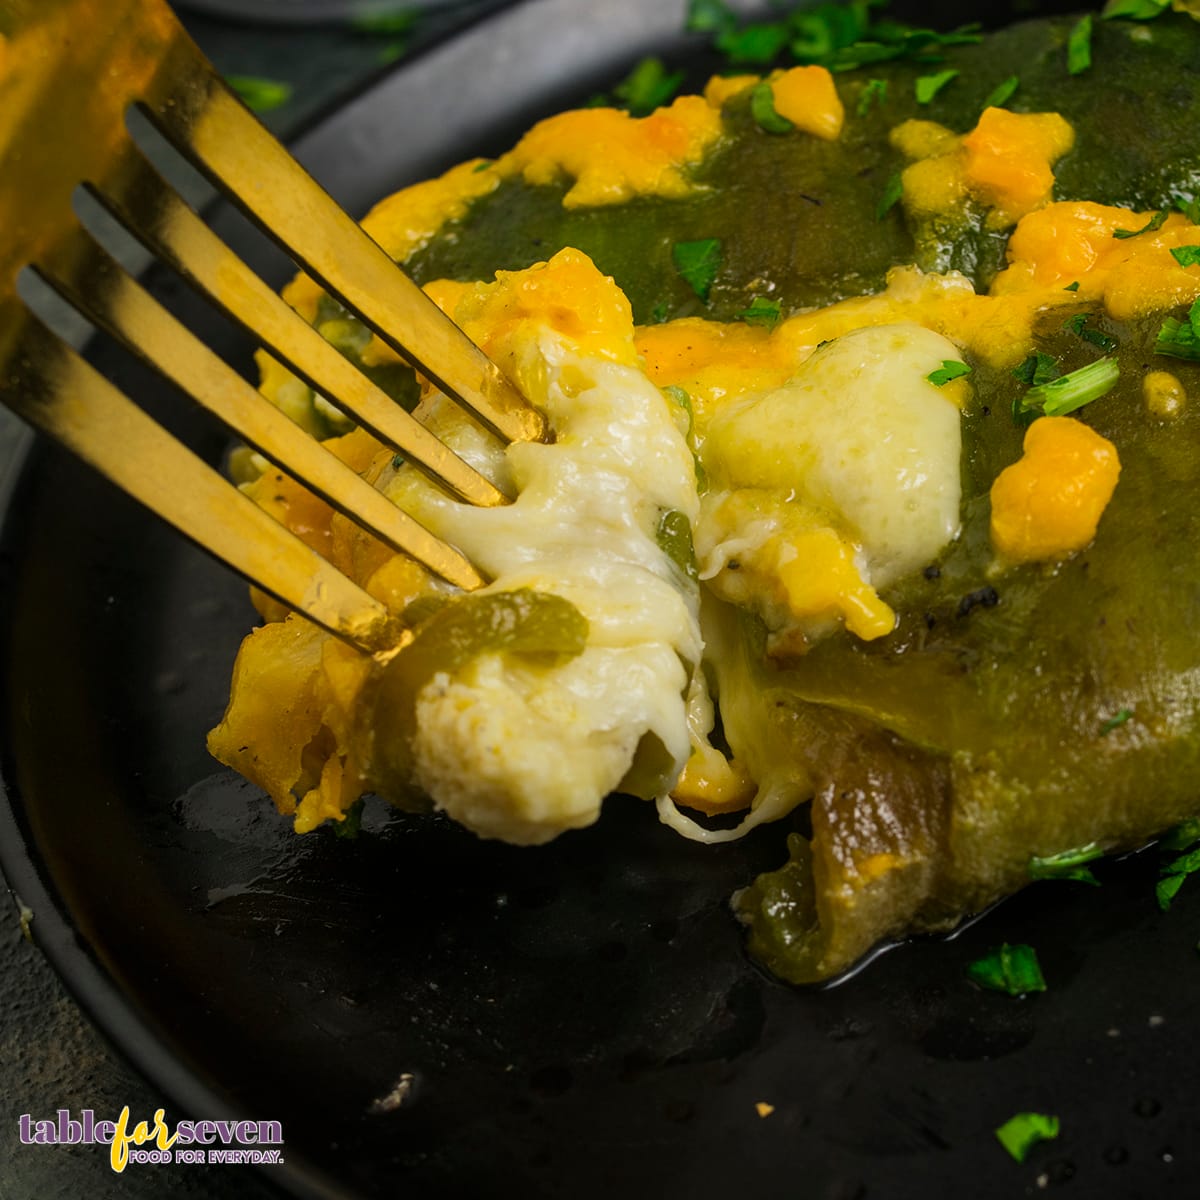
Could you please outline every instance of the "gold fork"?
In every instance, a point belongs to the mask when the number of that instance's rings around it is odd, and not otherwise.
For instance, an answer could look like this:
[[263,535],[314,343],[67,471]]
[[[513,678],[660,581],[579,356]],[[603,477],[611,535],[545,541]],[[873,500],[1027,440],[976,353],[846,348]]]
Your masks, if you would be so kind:
[[268,593],[364,651],[387,654],[407,638],[382,606],[165,431],[52,331],[18,294],[18,277],[28,269],[85,316],[213,412],[259,452],[376,536],[465,590],[484,581],[465,556],[422,528],[280,412],[141,287],[78,221],[72,203],[82,186],[146,246],[257,338],[275,357],[369,432],[463,499],[480,506],[506,503],[506,497],[374,385],[235,256],[156,171],[128,131],[129,110],[139,110],[167,141],[274,238],[311,277],[413,366],[506,441],[544,437],[544,421],[484,355],[332,200],[229,90],[162,0],[4,0],[0,8],[0,400]]

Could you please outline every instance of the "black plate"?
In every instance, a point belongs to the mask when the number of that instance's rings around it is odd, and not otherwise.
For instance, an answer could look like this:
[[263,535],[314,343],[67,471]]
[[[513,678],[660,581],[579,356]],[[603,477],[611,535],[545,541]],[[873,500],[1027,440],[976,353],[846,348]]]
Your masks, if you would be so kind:
[[[348,842],[322,832],[297,840],[260,795],[206,757],[203,734],[221,715],[234,650],[253,618],[242,585],[60,453],[40,444],[28,455],[7,499],[2,535],[5,781],[9,803],[0,814],[5,872],[35,913],[38,940],[86,1008],[152,1081],[195,1118],[242,1113],[283,1122],[287,1162],[270,1176],[305,1196],[463,1195],[620,1196],[1009,1197],[1064,1182],[1086,1197],[1188,1194],[1196,1164],[1195,1063],[1200,1044],[1199,899],[1186,887],[1168,917],[1155,909],[1153,854],[1103,869],[1104,888],[1039,884],[947,942],[923,941],[894,949],[838,989],[796,991],[767,978],[747,960],[726,897],[783,856],[782,829],[766,829],[734,846],[703,848],[676,838],[641,804],[613,800],[598,826],[534,850],[483,843],[444,822],[367,811],[368,835]],[[355,102],[304,140],[299,152],[352,210],[471,153],[499,151],[531,118],[587,95],[647,48],[671,48],[680,17],[674,6],[532,0],[432,53]],[[1037,945],[1051,990],[1025,1001],[979,992],[964,980],[965,964],[1001,940]],[[96,353],[129,389],[215,460],[223,436],[125,364]],[[1060,1115],[1062,1135],[1018,1166],[996,1143],[993,1128],[1024,1109]],[[399,1107],[376,1104],[407,1074],[412,1086]],[[216,330],[233,355],[246,349]]]

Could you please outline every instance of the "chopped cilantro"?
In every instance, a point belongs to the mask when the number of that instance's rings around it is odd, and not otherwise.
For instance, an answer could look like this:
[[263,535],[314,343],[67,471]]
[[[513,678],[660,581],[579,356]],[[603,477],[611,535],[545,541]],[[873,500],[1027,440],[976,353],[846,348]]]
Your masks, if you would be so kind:
[[685,79],[682,70],[668,73],[662,61],[655,57],[647,57],[638,62],[626,78],[613,88],[614,94],[633,116],[645,116],[670,100]]
[[728,57],[733,64],[766,64],[773,60],[788,43],[790,35],[787,25],[781,22],[748,25],[741,29],[727,31],[719,34],[716,40],[717,49]]
[[737,15],[721,0],[689,0],[685,25],[685,31],[703,33],[722,33],[734,30],[737,24]]
[[1018,996],[1033,992],[1046,991],[1046,984],[1034,948],[1028,945],[1004,943],[968,966],[967,977],[984,989],[1003,992],[1011,996]]
[[940,388],[950,381],[966,376],[971,373],[971,368],[963,362],[954,360],[943,360],[941,366],[926,376],[927,381]]
[[1139,21],[1153,19],[1158,16],[1168,7],[1170,0],[1109,0],[1100,15],[1102,19],[1109,20],[1118,18]]
[[764,80],[758,83],[751,89],[750,108],[752,116],[758,126],[766,132],[772,134],[784,134],[794,129],[793,123],[779,114],[775,108],[773,91],[770,83]]
[[1200,245],[1186,245],[1172,248],[1170,252],[1180,266],[1184,268],[1195,265],[1200,265]]
[[291,98],[293,91],[292,85],[285,82],[251,76],[231,75],[225,77],[225,81],[251,110],[257,113],[266,113],[279,108]]
[[992,107],[1003,107],[1018,89],[1019,85],[1019,76],[1011,75],[993,89],[985,99],[982,106],[985,109]]
[[1020,408],[1026,412],[1040,410],[1046,416],[1062,416],[1075,411],[1107,394],[1119,379],[1119,367],[1115,358],[1101,358],[1064,376],[1030,388],[1020,400]]
[[1064,331],[1073,332],[1083,340],[1098,347],[1106,352],[1117,348],[1117,340],[1109,335],[1088,325],[1089,317],[1084,313],[1077,313],[1066,321],[1062,327]]
[[1029,1151],[1039,1142],[1056,1138],[1061,1130],[1058,1116],[1029,1112],[1023,1112],[1015,1115],[995,1130],[995,1135],[1007,1152],[1019,1163],[1024,1161]]
[[854,44],[864,35],[869,25],[868,3],[825,3],[815,7],[794,11],[787,17],[793,34],[790,47],[793,57],[802,62],[824,62],[832,53]]
[[1178,856],[1163,866],[1160,872],[1161,877],[1156,887],[1156,894],[1160,908],[1165,912],[1187,877],[1200,870],[1200,849],[1194,849]]
[[873,104],[882,105],[887,100],[888,80],[873,78],[868,80],[857,102],[856,112],[859,117],[865,116]]
[[1194,197],[1187,199],[1180,197],[1175,197],[1175,207],[1186,216],[1189,222],[1194,225],[1200,225],[1200,197]]
[[1093,15],[1088,13],[1078,21],[1072,29],[1068,38],[1067,55],[1068,71],[1070,75],[1078,75],[1091,67],[1091,40],[1093,28]]
[[735,315],[749,324],[763,325],[770,329],[774,327],[780,319],[781,313],[781,306],[779,301],[761,297],[755,297],[749,306]]
[[1122,228],[1114,230],[1113,237],[1119,239],[1125,239],[1135,237],[1148,232],[1153,232],[1161,228],[1168,214],[1168,210],[1160,210],[1152,215],[1147,224],[1140,229],[1131,231]]
[[472,174],[479,173],[488,169],[492,166],[494,160],[488,159],[481,159],[473,169]]
[[665,302],[661,301],[656,303],[651,313],[651,321],[656,324],[660,324],[666,322],[668,315],[668,308]]
[[1163,355],[1189,360],[1200,360],[1200,299],[1190,307],[1187,322],[1172,318],[1166,318],[1158,334],[1155,345],[1155,352]]
[[1115,714],[1104,722],[1101,726],[1099,732],[1099,736],[1106,736],[1114,730],[1127,722],[1133,715],[1132,710],[1126,708],[1122,708]]
[[924,105],[930,103],[936,95],[940,91],[955,78],[959,75],[959,71],[955,69],[949,69],[930,75],[919,76],[915,81],[914,87],[917,103]]
[[1027,357],[1020,365],[1012,370],[1011,374],[1020,381],[1030,385],[1042,385],[1059,377],[1060,373],[1057,366],[1057,359],[1041,351]]
[[1030,859],[1027,870],[1030,878],[1034,880],[1069,880],[1099,886],[1099,882],[1086,864],[1104,856],[1106,850],[1098,843],[1090,843],[1084,846],[1043,857],[1035,856]]
[[881,220],[900,199],[903,193],[902,175],[897,171],[888,180],[885,186],[883,194],[876,208],[876,219]]
[[701,300],[707,302],[710,290],[721,264],[722,254],[722,242],[714,237],[692,241],[675,243],[672,250],[673,261],[677,270]]
[[1079,290],[1080,284],[1078,280],[1064,286],[1063,290],[1072,292],[1076,292]]

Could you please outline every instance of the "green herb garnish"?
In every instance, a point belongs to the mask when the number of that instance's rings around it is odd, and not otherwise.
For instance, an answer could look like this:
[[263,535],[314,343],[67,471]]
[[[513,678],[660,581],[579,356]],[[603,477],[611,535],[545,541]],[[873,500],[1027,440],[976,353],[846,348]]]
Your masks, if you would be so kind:
[[1152,215],[1147,224],[1140,229],[1131,231],[1123,228],[1114,230],[1113,237],[1119,239],[1125,239],[1135,237],[1148,232],[1153,232],[1161,228],[1168,214],[1168,210],[1160,210]]
[[1186,322],[1173,318],[1166,318],[1158,334],[1154,348],[1156,353],[1187,360],[1200,360],[1200,299],[1191,305]]
[[1104,722],[1101,726],[1099,732],[1099,736],[1106,736],[1114,730],[1127,722],[1133,715],[1132,710],[1126,708],[1122,708],[1115,714]]
[[876,208],[876,219],[881,220],[901,198],[903,191],[902,177],[900,173],[896,172],[888,180],[885,186],[883,194]]
[[1194,849],[1188,853],[1180,855],[1161,868],[1161,877],[1156,886],[1156,895],[1160,909],[1166,911],[1187,877],[1200,870],[1200,850]]
[[969,965],[966,972],[969,979],[985,989],[1003,992],[1011,996],[1018,996],[1033,992],[1042,992],[1047,989],[1034,947],[1023,944],[1012,945],[1005,943]]
[[758,126],[766,132],[772,134],[783,134],[794,130],[793,123],[779,114],[775,108],[773,91],[770,83],[764,80],[755,85],[751,90],[750,99],[751,115]]
[[293,93],[293,86],[286,82],[251,76],[232,75],[225,77],[225,81],[251,110],[257,113],[266,113],[279,108],[289,100]]
[[927,375],[926,379],[937,387],[941,387],[951,381],[965,376],[971,373],[971,368],[963,362],[954,360],[943,360],[941,367]]
[[1196,197],[1189,199],[1181,197],[1176,197],[1174,202],[1177,209],[1185,215],[1191,224],[1200,226],[1200,198]]
[[725,31],[716,38],[716,48],[728,57],[732,64],[766,64],[773,60],[789,42],[790,32],[786,23],[772,23],[750,24],[742,29]]
[[735,30],[737,23],[737,15],[721,0],[689,0],[687,14],[685,21],[685,30],[689,32],[706,33],[723,33]]
[[1104,856],[1106,850],[1098,843],[1090,843],[1084,846],[1045,857],[1034,856],[1030,859],[1027,870],[1030,878],[1034,880],[1069,880],[1099,886],[1099,882],[1086,864]]
[[1093,29],[1093,19],[1090,13],[1080,19],[1072,29],[1068,38],[1067,55],[1067,67],[1070,75],[1077,75],[1091,67],[1091,40]]
[[700,299],[706,302],[722,260],[722,242],[714,237],[693,241],[675,243],[672,249],[672,257],[676,269]]
[[761,297],[755,297],[749,306],[736,314],[738,318],[750,324],[763,325],[770,329],[776,325],[780,319],[781,313],[781,306],[779,301]]
[[1102,358],[1061,377],[1030,388],[1020,399],[1020,408],[1026,412],[1040,411],[1047,416],[1061,416],[1071,413],[1100,398],[1113,388],[1119,377],[1119,367],[1115,358]]
[[929,104],[937,94],[941,90],[960,74],[957,69],[948,69],[937,73],[918,77],[915,81],[914,87],[917,103],[924,105]]
[[1138,21],[1155,19],[1168,7],[1170,0],[1109,0],[1100,15],[1102,19],[1109,20],[1118,18]]
[[653,308],[651,312],[651,319],[652,323],[659,324],[666,322],[668,315],[668,308],[666,302],[660,300]]
[[995,1135],[1007,1152],[1019,1163],[1024,1161],[1029,1151],[1039,1142],[1056,1138],[1060,1131],[1060,1122],[1057,1116],[1024,1111],[1015,1115],[994,1131]]
[[1170,252],[1180,266],[1184,268],[1195,265],[1200,265],[1200,245],[1188,245],[1171,248]]
[[1069,284],[1064,286],[1063,290],[1071,292],[1078,292],[1080,285],[1078,279]]
[[1013,95],[1019,87],[1019,76],[1011,75],[990,92],[983,102],[982,108],[986,109],[990,107],[1002,107]]
[[888,80],[873,78],[868,81],[857,102],[856,112],[859,117],[864,117],[873,104],[881,105],[886,101],[888,89]]
[[647,57],[638,62],[625,79],[614,87],[613,92],[633,116],[645,116],[670,100],[685,79],[682,70],[668,73],[662,61],[655,57]]
[[1106,352],[1117,348],[1117,340],[1109,335],[1088,325],[1089,317],[1086,313],[1077,313],[1066,321],[1062,327],[1065,331],[1073,332],[1083,340],[1098,347]]
[[1020,365],[1012,370],[1011,374],[1020,381],[1029,385],[1041,385],[1058,378],[1060,374],[1057,364],[1057,358],[1039,351],[1027,357]]

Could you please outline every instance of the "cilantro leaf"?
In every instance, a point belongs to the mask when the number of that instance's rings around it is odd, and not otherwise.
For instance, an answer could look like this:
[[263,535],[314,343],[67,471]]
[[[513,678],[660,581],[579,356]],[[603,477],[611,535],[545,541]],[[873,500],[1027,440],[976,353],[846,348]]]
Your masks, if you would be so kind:
[[1160,879],[1156,887],[1156,894],[1160,908],[1165,912],[1187,877],[1200,870],[1200,849],[1192,849],[1191,851],[1180,855],[1160,868]]
[[868,81],[857,102],[856,112],[859,117],[865,116],[873,104],[882,105],[887,100],[888,80],[873,78]]
[[766,132],[772,134],[783,134],[794,130],[793,123],[779,114],[775,108],[773,91],[770,83],[763,79],[751,89],[750,102],[751,114],[757,125]]
[[738,318],[750,324],[762,325],[770,329],[776,325],[780,319],[781,313],[781,306],[779,301],[761,297],[755,297],[749,306],[736,314]]
[[1089,317],[1084,313],[1077,313],[1066,321],[1062,327],[1064,331],[1073,332],[1083,340],[1098,347],[1106,352],[1113,350],[1117,347],[1117,340],[1109,335],[1088,325]]
[[986,989],[1003,992],[1011,996],[1017,996],[1046,990],[1046,985],[1034,947],[1024,944],[1011,945],[1004,943],[969,965],[966,972],[969,980]]
[[1027,357],[1018,367],[1013,369],[1011,374],[1020,381],[1030,385],[1042,385],[1059,377],[1060,373],[1057,366],[1057,359],[1041,351]]
[[927,375],[926,379],[937,387],[941,387],[951,381],[971,374],[971,368],[965,363],[955,360],[943,360],[941,367]]
[[1064,286],[1063,290],[1073,292],[1078,292],[1080,285],[1078,279],[1069,284]]
[[1098,842],[1089,844],[1045,857],[1033,856],[1029,861],[1027,869],[1030,878],[1034,880],[1069,880],[1099,886],[1099,882],[1086,864],[1104,856],[1105,850]]
[[1138,21],[1153,19],[1158,16],[1168,7],[1170,0],[1109,0],[1100,15],[1104,20],[1125,19]]
[[1184,268],[1195,265],[1200,265],[1200,245],[1186,245],[1172,248],[1170,252],[1180,266]]
[[676,269],[701,300],[707,302],[710,290],[721,264],[722,256],[722,242],[714,237],[692,241],[675,243],[672,249],[672,257]]
[[1018,89],[1020,81],[1018,75],[1011,75],[992,90],[982,103],[983,110],[992,107],[1002,107]]
[[1200,299],[1190,307],[1187,321],[1183,322],[1175,318],[1166,318],[1158,334],[1154,348],[1156,353],[1188,360],[1200,360]]
[[1039,1142],[1056,1138],[1061,1130],[1058,1116],[1029,1112],[1023,1112],[1015,1115],[995,1130],[995,1135],[1007,1152],[1019,1163],[1024,1161],[1029,1151]]
[[1113,237],[1119,239],[1126,239],[1138,236],[1144,233],[1157,231],[1163,225],[1168,214],[1168,210],[1160,210],[1152,215],[1147,224],[1140,229],[1131,231],[1122,228],[1114,230]]
[[662,61],[655,57],[647,57],[638,62],[625,79],[613,88],[614,94],[634,116],[645,116],[667,102],[680,87],[684,79],[683,70],[668,73]]
[[1020,408],[1024,413],[1039,410],[1046,416],[1060,416],[1069,414],[1105,395],[1116,383],[1119,377],[1119,367],[1116,358],[1102,358],[1061,377],[1030,388],[1020,399]]
[[936,95],[940,91],[955,78],[959,75],[959,71],[955,69],[948,69],[937,73],[918,77],[915,81],[914,87],[917,103],[924,105],[930,103]]
[[709,33],[721,33],[733,31],[737,25],[737,14],[721,0],[689,0],[685,24],[686,32]]
[[1180,197],[1176,197],[1174,202],[1177,209],[1185,215],[1190,223],[1194,225],[1200,225],[1200,197],[1194,197],[1187,199]]
[[1133,715],[1132,710],[1127,708],[1121,708],[1118,712],[1104,722],[1101,726],[1099,732],[1099,736],[1106,736],[1114,730],[1127,722]]
[[293,93],[293,86],[286,82],[253,76],[231,75],[225,77],[225,81],[251,110],[257,113],[266,113],[279,108],[290,100]]
[[902,177],[899,171],[890,177],[885,185],[884,191],[876,208],[876,219],[881,220],[900,199],[903,193]]
[[1088,13],[1078,21],[1069,34],[1067,50],[1067,59],[1068,73],[1073,76],[1085,71],[1091,67],[1091,40],[1093,29],[1093,15]]
[[733,64],[766,64],[773,60],[788,42],[790,34],[787,25],[783,23],[761,23],[749,25],[739,30],[729,30],[718,35],[716,42],[717,49],[727,56]]

